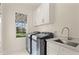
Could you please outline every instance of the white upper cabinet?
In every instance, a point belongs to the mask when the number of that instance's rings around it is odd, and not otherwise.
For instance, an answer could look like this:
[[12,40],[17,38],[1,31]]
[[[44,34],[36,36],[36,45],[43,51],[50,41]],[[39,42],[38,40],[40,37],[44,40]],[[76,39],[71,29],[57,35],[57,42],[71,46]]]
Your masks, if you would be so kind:
[[35,11],[33,15],[34,25],[35,26],[46,24],[51,23],[53,23],[55,19],[55,4],[51,3],[50,4],[48,3],[44,3],[40,5]]

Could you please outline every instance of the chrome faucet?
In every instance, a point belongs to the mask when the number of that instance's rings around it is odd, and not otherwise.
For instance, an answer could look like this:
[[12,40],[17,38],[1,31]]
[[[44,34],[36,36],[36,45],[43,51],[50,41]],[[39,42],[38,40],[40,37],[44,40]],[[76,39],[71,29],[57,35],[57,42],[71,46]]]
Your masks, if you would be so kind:
[[64,27],[62,30],[62,34],[64,30],[67,29],[68,31],[68,38],[67,36],[68,40],[72,40],[71,39],[69,36],[69,31],[70,31],[68,27]]

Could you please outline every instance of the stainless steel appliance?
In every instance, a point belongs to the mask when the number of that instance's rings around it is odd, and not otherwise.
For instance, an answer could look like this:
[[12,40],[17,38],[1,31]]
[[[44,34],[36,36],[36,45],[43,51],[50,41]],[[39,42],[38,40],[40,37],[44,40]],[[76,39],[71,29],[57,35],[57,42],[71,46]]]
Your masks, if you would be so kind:
[[32,35],[34,35],[39,33],[41,32],[34,31],[36,32],[28,33],[28,35],[26,35],[26,49],[30,55],[31,53],[32,55]]
[[46,55],[47,53],[47,44],[46,39],[49,39],[54,37],[54,34],[50,32],[39,32],[41,33],[32,35],[32,55]]

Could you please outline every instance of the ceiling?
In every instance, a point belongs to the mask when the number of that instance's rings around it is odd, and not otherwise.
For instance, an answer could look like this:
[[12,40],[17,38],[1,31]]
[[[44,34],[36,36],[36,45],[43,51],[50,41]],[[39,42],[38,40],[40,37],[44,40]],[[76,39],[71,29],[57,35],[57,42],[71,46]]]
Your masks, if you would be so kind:
[[2,5],[12,7],[21,7],[25,8],[29,10],[34,10],[42,3],[0,3],[0,15],[2,12]]
[[5,4],[12,7],[24,7],[30,10],[33,10],[37,8],[41,3],[3,3]]

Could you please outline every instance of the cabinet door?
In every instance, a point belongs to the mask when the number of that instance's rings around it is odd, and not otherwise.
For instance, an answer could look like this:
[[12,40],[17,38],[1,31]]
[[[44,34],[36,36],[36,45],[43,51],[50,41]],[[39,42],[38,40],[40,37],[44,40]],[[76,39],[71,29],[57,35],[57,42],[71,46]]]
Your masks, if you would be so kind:
[[42,15],[42,19],[40,20],[42,20],[42,24],[50,23],[49,22],[49,3],[44,3],[46,4],[42,4],[42,13],[41,11]]
[[35,12],[35,17],[34,15],[35,19],[34,18],[36,26],[39,25],[45,24],[53,22],[55,15],[54,17],[55,13],[54,10],[55,12],[54,7],[55,5],[54,4],[44,3],[42,4],[37,8]]
[[36,26],[39,25],[43,24],[42,23],[42,19],[41,21],[42,17],[42,6],[40,5],[36,10],[33,16],[34,16],[34,20],[36,20],[34,22]]
[[44,3],[40,5],[36,10],[33,16],[35,17],[33,17],[35,21],[34,23],[36,26],[39,25],[45,24],[49,22],[49,4],[48,3]]
[[41,8],[38,8],[36,12],[36,25],[40,25],[41,23],[41,19],[40,21],[41,15],[40,17],[41,13]]
[[41,16],[42,14],[42,18],[41,21],[42,19],[42,24],[53,23],[54,23],[55,19],[55,4],[52,3],[48,4],[50,3],[46,3],[41,5],[41,11],[42,9],[41,14],[42,12]]
[[55,44],[48,42],[47,43],[47,55],[57,55],[57,54],[59,50],[59,46]]
[[58,55],[78,55],[79,53],[79,52],[74,51],[74,50],[63,47],[60,47],[60,51],[59,49]]
[[37,17],[36,21],[37,25],[40,25],[45,24],[49,22],[49,4],[48,3],[44,3],[40,5],[37,10]]

